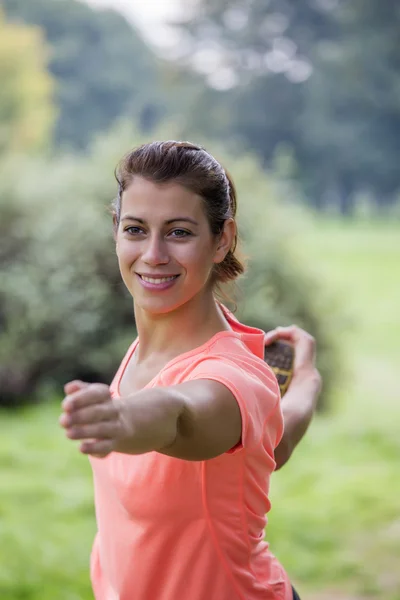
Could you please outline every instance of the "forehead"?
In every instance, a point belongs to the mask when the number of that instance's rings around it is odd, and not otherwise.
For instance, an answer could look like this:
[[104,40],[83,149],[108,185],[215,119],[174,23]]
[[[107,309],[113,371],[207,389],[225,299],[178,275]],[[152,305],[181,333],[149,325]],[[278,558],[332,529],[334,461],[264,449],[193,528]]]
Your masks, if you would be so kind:
[[169,218],[176,216],[190,216],[198,219],[205,218],[203,206],[203,201],[201,197],[180,184],[173,181],[161,184],[150,181],[141,177],[135,177],[123,194],[121,212],[122,219],[125,214],[133,214],[135,217],[148,219],[155,216]]

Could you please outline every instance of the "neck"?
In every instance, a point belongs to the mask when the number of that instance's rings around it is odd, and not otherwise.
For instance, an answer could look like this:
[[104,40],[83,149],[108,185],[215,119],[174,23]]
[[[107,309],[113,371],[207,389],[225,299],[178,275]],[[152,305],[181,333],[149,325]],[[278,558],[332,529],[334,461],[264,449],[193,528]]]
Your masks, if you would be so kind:
[[178,355],[191,350],[205,343],[218,332],[231,329],[220,307],[211,292],[207,291],[193,298],[182,306],[175,310],[161,315],[155,315],[135,306],[135,318],[139,341],[137,353],[137,362],[146,361],[151,355],[154,359],[169,360]]

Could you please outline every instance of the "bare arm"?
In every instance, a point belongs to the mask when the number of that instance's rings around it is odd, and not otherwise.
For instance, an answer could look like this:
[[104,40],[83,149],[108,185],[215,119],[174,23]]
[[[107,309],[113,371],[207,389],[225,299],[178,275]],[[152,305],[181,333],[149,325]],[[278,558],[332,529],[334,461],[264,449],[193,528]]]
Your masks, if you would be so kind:
[[220,455],[236,445],[240,441],[242,426],[240,410],[236,400],[230,390],[221,383],[205,379],[201,379],[174,386],[145,389],[127,398],[121,399],[111,399],[108,386],[100,384],[87,385],[81,382],[72,382],[66,386],[65,390],[68,395],[63,402],[64,414],[60,417],[60,422],[70,439],[82,440],[81,452],[99,457],[103,457],[113,451],[131,454],[140,454],[155,450],[168,455],[187,460],[205,460]]
[[282,401],[282,409],[284,421],[284,434],[275,452],[276,470],[280,469],[289,459],[295,448],[304,436],[313,417],[316,407],[320,384],[318,377],[314,377],[311,375],[302,380],[300,377],[292,380],[291,384]]
[[[114,451],[132,454],[146,453],[153,450],[187,460],[204,460],[220,455],[236,445],[240,441],[242,425],[240,411],[236,400],[230,390],[222,384],[211,380],[201,379],[170,387],[146,389],[128,398],[122,399],[111,399],[108,386],[100,384],[87,384],[77,381],[65,385],[66,398],[63,403],[64,413],[59,420],[70,439],[81,440],[81,452],[101,457]],[[282,401],[285,430],[282,439],[275,452],[276,468],[280,468],[287,462],[296,446],[305,434],[315,409],[321,382],[319,374],[314,365],[315,353],[315,342],[311,336],[299,328],[294,326],[287,328],[278,328],[266,335],[266,344],[278,339],[286,339],[295,345],[295,362],[293,379]]]
[[293,377],[288,389],[281,402],[284,421],[284,433],[282,439],[275,451],[276,470],[280,469],[289,459],[294,450],[305,434],[311,421],[315,411],[321,387],[321,377],[315,366],[315,340],[305,331],[295,326],[289,327],[280,327],[266,334],[265,343],[269,344],[278,339],[289,341],[295,348],[295,357]]

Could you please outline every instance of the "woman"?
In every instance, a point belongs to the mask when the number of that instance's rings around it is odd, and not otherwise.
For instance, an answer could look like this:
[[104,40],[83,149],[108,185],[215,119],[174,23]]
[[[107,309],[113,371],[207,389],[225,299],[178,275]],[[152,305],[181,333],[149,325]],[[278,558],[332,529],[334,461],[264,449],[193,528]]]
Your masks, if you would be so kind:
[[[68,383],[60,421],[70,439],[81,440],[80,451],[89,455],[93,469],[98,530],[92,551],[91,576],[96,600],[291,600],[295,596],[286,573],[264,541],[270,477],[276,466],[275,453],[283,435],[283,420],[277,381],[263,360],[264,332],[239,324],[215,298],[215,287],[240,275],[244,269],[236,255],[236,198],[234,186],[220,164],[203,149],[188,143],[154,142],[132,151],[121,162],[117,171],[119,193],[114,208],[114,226],[117,255],[122,278],[133,299],[138,337],[130,347],[111,385]],[[292,448],[288,443],[281,463],[287,460]],[[285,331],[286,338],[296,337],[293,331]],[[296,442],[295,426],[291,436]],[[266,342],[280,333],[275,331]]]

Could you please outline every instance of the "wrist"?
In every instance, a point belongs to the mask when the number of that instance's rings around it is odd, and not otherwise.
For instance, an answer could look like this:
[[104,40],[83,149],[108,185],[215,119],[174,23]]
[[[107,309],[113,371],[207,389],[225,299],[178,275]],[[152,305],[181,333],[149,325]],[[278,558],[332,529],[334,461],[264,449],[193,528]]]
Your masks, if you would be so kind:
[[321,376],[318,370],[314,367],[308,367],[304,368],[299,368],[294,371],[291,383],[291,387],[307,387],[311,391],[314,389],[316,393],[319,393],[322,383]]
[[182,409],[182,399],[169,388],[158,387],[144,390],[121,400],[120,407],[121,436],[114,451],[131,454],[140,454],[151,451],[157,450],[173,442],[177,433],[177,422]]
[[316,407],[322,384],[322,379],[317,369],[313,368],[296,370],[291,381],[288,389],[282,400],[282,408],[288,408],[296,412],[307,411],[313,413]]

